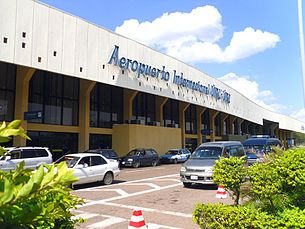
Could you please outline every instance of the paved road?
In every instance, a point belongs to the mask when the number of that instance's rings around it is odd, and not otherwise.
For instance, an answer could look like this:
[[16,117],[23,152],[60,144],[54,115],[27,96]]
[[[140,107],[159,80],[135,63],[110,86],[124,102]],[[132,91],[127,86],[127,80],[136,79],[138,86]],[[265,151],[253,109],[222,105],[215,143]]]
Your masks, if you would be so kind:
[[180,228],[187,229],[199,228],[192,220],[192,212],[196,203],[214,203],[218,202],[227,203],[232,203],[230,199],[216,199],[215,195],[217,187],[213,186],[198,186],[188,189],[184,188],[179,178],[179,172],[181,164],[175,165],[162,165],[155,167],[146,167],[135,169],[122,169],[114,184],[106,186],[98,184],[94,184],[89,186],[79,186],[73,193],[85,199],[86,203],[75,211],[76,216],[86,218],[88,221],[77,228],[98,229],[96,228],[118,229],[127,228],[134,208],[142,210],[144,219],[149,229],[176,229]]

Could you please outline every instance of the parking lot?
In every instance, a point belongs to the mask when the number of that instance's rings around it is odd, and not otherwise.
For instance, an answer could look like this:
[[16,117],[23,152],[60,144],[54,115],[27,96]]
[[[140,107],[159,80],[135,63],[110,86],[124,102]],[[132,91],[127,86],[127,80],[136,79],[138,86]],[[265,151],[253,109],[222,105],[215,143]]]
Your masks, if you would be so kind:
[[107,186],[99,184],[82,185],[77,187],[72,193],[85,199],[86,203],[73,212],[77,217],[81,217],[88,220],[77,228],[107,228],[116,229],[127,228],[134,209],[142,210],[143,215],[145,222],[149,229],[165,228],[172,229],[181,228],[190,229],[199,227],[192,221],[192,213],[196,203],[232,203],[231,198],[223,199],[215,199],[217,187],[213,186],[197,186],[190,188],[184,188],[180,181],[179,172],[181,164],[170,164],[153,167],[141,167],[136,169],[130,168],[131,169],[124,168],[113,184]]

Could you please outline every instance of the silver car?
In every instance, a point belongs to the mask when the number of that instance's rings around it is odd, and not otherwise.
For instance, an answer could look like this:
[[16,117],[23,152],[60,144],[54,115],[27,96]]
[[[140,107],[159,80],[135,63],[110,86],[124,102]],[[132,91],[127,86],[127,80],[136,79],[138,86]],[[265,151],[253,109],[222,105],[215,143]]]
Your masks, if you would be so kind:
[[245,152],[243,147],[241,143],[237,141],[222,141],[218,142],[210,142],[204,143],[197,147],[190,157],[182,166],[180,170],[180,176],[183,183],[184,187],[189,187],[193,184],[212,184],[214,183],[212,179],[213,169],[216,160],[217,160],[222,156],[227,157],[231,156],[235,156],[240,157],[245,156]]

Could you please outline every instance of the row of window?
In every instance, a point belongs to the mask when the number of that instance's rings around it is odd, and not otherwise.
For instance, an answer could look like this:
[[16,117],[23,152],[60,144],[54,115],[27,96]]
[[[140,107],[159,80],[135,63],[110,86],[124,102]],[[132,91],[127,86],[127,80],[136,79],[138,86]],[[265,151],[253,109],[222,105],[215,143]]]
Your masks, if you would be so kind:
[[[42,115],[39,119],[28,120],[28,122],[45,124],[79,126],[79,107],[80,87],[80,79],[73,77],[63,75],[40,70],[36,70],[29,83],[29,96],[28,111],[40,111]],[[123,88],[113,86],[100,83],[97,83],[90,96],[90,127],[111,128],[115,124],[119,124],[124,122],[123,117],[124,107],[123,96]],[[14,119],[14,114],[16,75],[17,65],[0,62],[0,119],[10,121]],[[132,109],[132,119],[137,120],[144,124],[151,125],[156,121],[156,96],[149,94],[139,92],[134,99]],[[179,127],[179,100],[168,99],[163,108],[163,125],[167,127]],[[195,134],[199,131],[197,129],[196,106],[191,104],[185,111],[185,132],[188,134]],[[209,116],[209,110],[207,109],[202,116],[201,130],[205,130],[209,134],[210,129]],[[223,135],[220,130],[221,122],[220,113],[215,120],[215,130],[216,135]],[[229,129],[228,122],[225,122],[225,132]]]

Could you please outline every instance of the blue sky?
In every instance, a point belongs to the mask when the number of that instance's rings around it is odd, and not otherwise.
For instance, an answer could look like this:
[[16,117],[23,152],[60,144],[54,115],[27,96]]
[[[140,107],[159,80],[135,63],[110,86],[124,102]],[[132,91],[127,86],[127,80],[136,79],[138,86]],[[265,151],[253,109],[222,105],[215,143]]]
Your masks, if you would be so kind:
[[194,66],[212,77],[220,79],[257,103],[271,110],[294,117],[305,122],[305,116],[299,35],[297,0],[258,0],[254,1],[236,0],[165,0],[144,1],[136,0],[114,1],[92,0],[88,1],[82,0],[41,0],[47,4],[64,11],[80,17],[90,22],[128,37],[150,46],[159,51],[166,53]]

